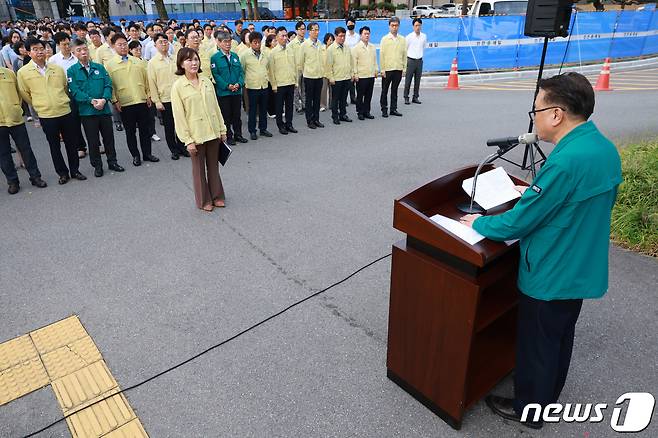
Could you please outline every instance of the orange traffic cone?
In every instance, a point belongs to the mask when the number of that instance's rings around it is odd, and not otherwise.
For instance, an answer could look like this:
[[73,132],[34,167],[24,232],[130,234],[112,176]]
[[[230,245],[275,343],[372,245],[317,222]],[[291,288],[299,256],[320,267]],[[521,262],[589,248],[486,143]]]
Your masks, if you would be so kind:
[[610,86],[610,58],[606,58],[596,84],[594,88],[597,91],[612,91],[612,88]]
[[458,70],[457,63],[457,58],[454,58],[452,62],[451,68],[447,85],[444,89],[447,90],[459,90]]

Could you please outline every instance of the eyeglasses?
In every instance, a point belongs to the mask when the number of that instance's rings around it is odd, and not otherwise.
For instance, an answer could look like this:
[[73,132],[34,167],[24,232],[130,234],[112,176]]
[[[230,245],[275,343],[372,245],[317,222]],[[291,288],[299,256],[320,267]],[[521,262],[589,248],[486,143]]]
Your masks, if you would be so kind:
[[565,111],[565,109],[559,106],[550,106],[552,107],[548,107],[540,109],[533,110],[528,112],[530,119],[534,121],[535,119],[535,115],[536,113],[546,111],[552,109],[560,109],[563,111]]

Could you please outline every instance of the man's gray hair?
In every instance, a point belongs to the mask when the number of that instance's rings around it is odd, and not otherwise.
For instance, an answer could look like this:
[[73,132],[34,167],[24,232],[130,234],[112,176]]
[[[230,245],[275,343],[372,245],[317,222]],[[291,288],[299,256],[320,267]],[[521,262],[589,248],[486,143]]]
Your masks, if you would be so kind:
[[215,39],[219,40],[220,41],[230,40],[231,38],[230,34],[228,32],[222,31],[217,31],[215,34]]

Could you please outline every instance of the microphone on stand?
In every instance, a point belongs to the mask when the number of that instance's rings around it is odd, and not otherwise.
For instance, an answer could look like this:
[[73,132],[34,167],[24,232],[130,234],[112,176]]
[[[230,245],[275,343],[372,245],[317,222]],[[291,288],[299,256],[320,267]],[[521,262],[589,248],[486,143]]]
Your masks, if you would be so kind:
[[539,139],[536,133],[527,133],[516,137],[511,137],[492,139],[487,140],[487,146],[500,148],[496,152],[486,157],[478,166],[474,176],[472,189],[470,198],[470,202],[460,203],[456,206],[459,210],[467,214],[485,214],[485,210],[481,206],[474,202],[474,200],[476,189],[477,179],[481,170],[484,165],[492,162],[515,147],[520,144],[531,144],[536,143]]

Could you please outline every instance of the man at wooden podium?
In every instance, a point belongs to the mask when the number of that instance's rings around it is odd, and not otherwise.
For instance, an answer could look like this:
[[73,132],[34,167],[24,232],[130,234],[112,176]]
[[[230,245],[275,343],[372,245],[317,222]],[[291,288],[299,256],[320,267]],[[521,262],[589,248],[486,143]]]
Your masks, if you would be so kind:
[[[608,256],[611,213],[622,178],[620,159],[615,146],[601,134],[593,122],[588,120],[594,109],[594,92],[588,80],[578,73],[567,73],[539,81],[540,90],[530,115],[534,120],[537,133],[541,139],[557,145],[513,209],[496,216],[465,215],[461,220],[489,239],[499,241],[520,239],[521,258],[518,277],[520,295],[513,399],[491,395],[486,398],[487,404],[498,416],[518,422],[526,404],[537,403],[543,406],[557,401],[566,380],[572,352],[575,326],[584,299],[602,297],[608,289]],[[544,424],[527,420],[524,425],[539,429]]]

